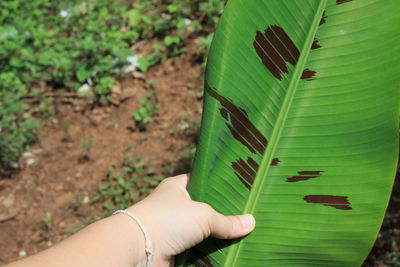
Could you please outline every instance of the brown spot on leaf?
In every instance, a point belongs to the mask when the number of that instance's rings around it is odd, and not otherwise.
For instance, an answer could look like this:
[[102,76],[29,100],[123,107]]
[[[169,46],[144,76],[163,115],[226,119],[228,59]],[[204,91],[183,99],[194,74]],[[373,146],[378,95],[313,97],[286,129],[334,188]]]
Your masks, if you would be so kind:
[[238,161],[234,162],[231,163],[232,168],[235,170],[235,174],[244,185],[250,190],[256,176],[256,171],[253,170],[251,166],[247,164],[244,160],[240,159]]
[[247,163],[255,170],[253,171],[258,171],[259,166],[258,163],[251,158],[250,157],[247,159]]
[[301,171],[299,172],[298,173],[298,174],[303,175],[322,175],[320,174],[324,171]]
[[[254,42],[254,47],[257,53],[261,59],[263,64],[264,64],[274,77],[275,77],[280,80],[282,80],[281,72],[280,71],[266,55],[266,54],[263,49],[262,49],[258,43]],[[286,71],[285,73],[287,73]]]
[[287,178],[287,182],[296,182],[308,180],[310,179],[320,177],[318,176],[292,176],[294,177]]
[[[257,172],[259,168],[259,164],[252,158],[250,157],[245,161],[241,159],[235,162],[232,162],[231,165],[235,172],[235,174],[244,185],[250,190],[253,184],[256,177]],[[281,161],[277,158],[273,159],[271,165],[276,167],[279,163]]]
[[316,75],[316,71],[311,70],[307,69],[305,69],[302,75],[301,79],[308,81],[311,81],[315,79],[314,76]]
[[287,61],[294,66],[297,62],[300,56],[300,52],[294,43],[291,39],[282,28],[276,25],[272,25],[265,30],[264,34],[259,31],[256,32],[256,36],[253,45],[258,55],[263,63],[273,76],[282,81],[282,73],[288,73],[288,69],[286,63]]
[[254,148],[251,144],[247,142],[245,138],[230,125],[227,122],[226,124],[227,126],[234,138],[236,139],[250,150],[251,152],[255,154],[256,152]]
[[311,50],[312,48],[312,50],[317,49],[322,47],[318,44],[318,39],[315,38],[312,44]]
[[278,166],[281,161],[279,158],[274,158],[272,161],[271,165],[274,166]]
[[290,177],[286,179],[286,181],[291,183],[295,182],[304,181],[311,179],[320,177],[323,171],[301,171],[297,173],[300,175],[296,176]]
[[[276,69],[277,73],[278,72],[288,73],[288,69],[285,61],[281,56],[272,46],[267,40],[265,36],[259,31],[257,31],[256,34],[256,41],[258,42],[254,42],[254,45],[259,47],[260,51],[261,52],[258,54],[262,57],[263,61],[263,62],[268,61],[270,57],[270,63],[272,64],[276,64],[272,66]],[[260,55],[261,54],[263,54],[263,56]],[[269,52],[264,52],[267,51]]]
[[327,18],[326,11],[324,11],[319,25],[321,26],[321,25],[326,23]]
[[283,57],[294,66],[297,62],[300,56],[300,52],[293,41],[291,39],[281,27],[274,25],[269,28],[266,29],[265,34],[268,36],[272,36],[272,31],[280,40],[280,41],[283,45],[283,47],[279,45],[279,49],[284,48],[289,51],[289,56],[285,53],[283,53]]
[[330,204],[326,204],[323,206],[328,206],[333,207],[337,209],[344,210],[352,210],[352,208],[348,205],[340,205]]
[[223,108],[221,108],[220,111],[221,114],[224,119],[229,120],[228,114],[229,116],[229,114],[227,110]]
[[322,195],[308,195],[303,198],[306,202],[316,204],[322,204],[325,206],[333,207],[337,209],[344,210],[352,210],[351,205],[350,207],[351,203],[349,201],[347,196],[342,196]]
[[351,2],[353,0],[337,0],[336,3],[337,5],[342,4],[347,2]]
[[221,114],[224,119],[231,122],[231,125],[226,123],[233,136],[240,142],[244,145],[253,153],[259,152],[257,153],[263,154],[268,143],[267,139],[264,136],[255,126],[249,119],[247,113],[243,109],[239,108],[230,100],[221,95],[216,91],[206,84],[206,89],[207,93],[221,103],[224,109],[220,109]]

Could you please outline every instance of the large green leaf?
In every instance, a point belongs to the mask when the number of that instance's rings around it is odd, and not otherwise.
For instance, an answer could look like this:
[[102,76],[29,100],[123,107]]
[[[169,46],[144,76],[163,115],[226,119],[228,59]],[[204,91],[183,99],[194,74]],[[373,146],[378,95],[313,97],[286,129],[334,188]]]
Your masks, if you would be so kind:
[[[235,243],[210,239],[189,252],[183,265],[216,266],[356,266],[362,263],[372,246],[381,224],[393,183],[398,151],[400,45],[400,6],[398,0],[229,0],[215,36],[209,57],[206,78],[205,102],[200,142],[196,156],[189,190],[193,199],[209,203],[217,210],[225,214],[251,213],[256,217],[257,227],[251,235]],[[184,259],[177,259],[180,266]]]

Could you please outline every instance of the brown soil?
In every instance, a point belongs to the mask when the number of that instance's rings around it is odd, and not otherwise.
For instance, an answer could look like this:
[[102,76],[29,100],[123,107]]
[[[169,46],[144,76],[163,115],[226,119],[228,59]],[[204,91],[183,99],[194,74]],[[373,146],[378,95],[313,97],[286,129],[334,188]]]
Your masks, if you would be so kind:
[[[179,59],[171,59],[144,74],[126,75],[114,89],[115,105],[91,108],[85,101],[75,100],[69,104],[54,104],[57,115],[43,121],[38,143],[29,151],[33,152],[36,163],[21,170],[8,179],[0,179],[0,265],[18,259],[21,251],[31,255],[58,242],[77,230],[87,223],[87,219],[100,213],[101,207],[82,202],[82,198],[95,196],[99,184],[110,166],[122,162],[125,155],[145,161],[157,170],[161,170],[166,166],[171,166],[174,172],[183,172],[188,170],[190,164],[181,154],[196,141],[202,106],[202,67],[192,61],[194,42],[189,44],[189,52]],[[150,90],[155,90],[159,104],[159,113],[149,125],[145,132],[138,131],[130,114],[139,108],[138,100],[146,97]],[[24,165],[29,158],[21,158],[21,165]]]
[[[38,143],[31,150],[36,163],[21,170],[8,179],[0,179],[0,265],[18,259],[22,250],[31,255],[58,242],[78,230],[92,219],[98,218],[102,207],[87,201],[96,194],[99,184],[104,178],[108,168],[113,164],[121,163],[125,155],[144,160],[157,170],[159,175],[166,174],[162,171],[167,165],[175,173],[188,171],[190,163],[182,153],[189,147],[193,147],[196,141],[202,106],[202,67],[195,62],[194,42],[191,42],[187,53],[179,59],[171,59],[144,74],[126,75],[114,89],[115,105],[90,108],[86,101],[78,100],[65,101],[61,104],[53,103],[57,114],[49,119],[43,121]],[[400,257],[400,250],[398,245],[400,238],[399,199],[399,186],[397,186],[383,227],[376,245],[365,266],[400,266],[391,264],[393,256]],[[160,107],[159,113],[145,132],[138,131],[130,114],[139,107],[138,100],[145,97],[150,90],[155,90]],[[25,164],[30,158],[21,158],[21,165]]]

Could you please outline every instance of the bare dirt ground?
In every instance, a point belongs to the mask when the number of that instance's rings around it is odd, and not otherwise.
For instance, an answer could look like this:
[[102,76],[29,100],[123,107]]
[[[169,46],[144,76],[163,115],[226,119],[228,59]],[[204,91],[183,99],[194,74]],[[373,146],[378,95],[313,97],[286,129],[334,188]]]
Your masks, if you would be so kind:
[[[173,172],[181,172],[188,171],[190,163],[184,154],[185,150],[194,146],[200,121],[202,105],[202,69],[200,65],[192,63],[191,53],[187,53],[180,59],[171,59],[138,78],[128,75],[120,81],[120,88],[115,89],[117,105],[92,108],[78,99],[70,104],[54,104],[58,114],[43,122],[38,143],[29,151],[33,154],[21,159],[22,166],[32,158],[36,163],[23,169],[9,178],[0,180],[0,265],[18,259],[21,253],[31,255],[60,241],[76,231],[87,223],[88,218],[96,218],[102,207],[87,201],[97,193],[98,187],[109,167],[122,161],[125,155],[145,161],[161,175],[165,174],[162,170],[166,167]],[[139,108],[138,100],[146,97],[150,90],[155,90],[158,99],[159,111],[145,132],[138,131],[130,114]]]
[[[158,175],[166,175],[166,168],[172,173],[187,172],[190,167],[190,158],[185,154],[187,150],[194,147],[200,122],[202,103],[203,69],[194,59],[194,44],[191,42],[189,51],[179,59],[171,59],[161,65],[155,67],[146,74],[126,75],[114,89],[116,102],[112,105],[101,107],[92,107],[82,100],[74,100],[70,103],[53,103],[57,114],[42,122],[39,141],[21,161],[21,165],[34,162],[5,180],[0,178],[0,265],[15,260],[24,255],[31,255],[60,241],[78,230],[90,221],[99,217],[103,207],[89,200],[97,193],[99,183],[103,180],[108,169],[113,163],[117,164],[123,161],[127,154],[133,158],[140,158],[156,169]],[[392,259],[399,256],[400,225],[399,204],[400,189],[397,184],[383,227],[376,245],[365,266],[400,266]],[[130,114],[139,107],[138,100],[145,97],[150,90],[155,90],[160,108],[158,114],[145,132],[138,131]]]

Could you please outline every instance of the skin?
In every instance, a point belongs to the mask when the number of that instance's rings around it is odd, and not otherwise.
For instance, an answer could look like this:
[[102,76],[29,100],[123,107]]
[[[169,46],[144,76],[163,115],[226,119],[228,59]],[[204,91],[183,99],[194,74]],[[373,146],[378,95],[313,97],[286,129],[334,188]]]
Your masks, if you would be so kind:
[[[207,204],[192,201],[186,189],[189,179],[187,175],[182,175],[165,179],[148,197],[127,209],[138,217],[146,227],[153,242],[154,252],[152,267],[174,266],[174,256],[196,245],[209,236],[225,239],[232,239],[241,237],[250,233],[255,228],[255,221],[253,215],[225,216],[217,212]],[[37,254],[5,266],[6,267],[21,267],[25,266],[36,267],[52,267],[87,266],[106,267],[117,266],[121,267],[146,266],[145,243],[143,233],[137,224],[129,216],[118,214],[93,223],[76,234],[48,249]]]

